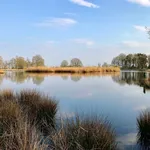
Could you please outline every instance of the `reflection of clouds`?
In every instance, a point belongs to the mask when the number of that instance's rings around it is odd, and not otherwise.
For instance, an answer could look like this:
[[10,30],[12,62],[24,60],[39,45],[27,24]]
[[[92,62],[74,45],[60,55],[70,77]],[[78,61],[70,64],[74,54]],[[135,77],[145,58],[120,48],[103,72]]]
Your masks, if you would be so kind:
[[117,138],[118,146],[121,148],[125,147],[123,146],[135,145],[137,140],[136,137],[137,137],[137,133],[127,133],[129,134],[122,135]]
[[136,111],[140,111],[148,109],[147,108],[147,106],[141,105],[143,106],[138,106],[133,109]]
[[93,93],[89,92],[84,92],[86,93],[79,93],[73,97],[77,98],[87,98],[93,96]]
[[73,112],[61,112],[59,111],[57,115],[60,119],[61,118],[65,119],[75,117],[75,113]]

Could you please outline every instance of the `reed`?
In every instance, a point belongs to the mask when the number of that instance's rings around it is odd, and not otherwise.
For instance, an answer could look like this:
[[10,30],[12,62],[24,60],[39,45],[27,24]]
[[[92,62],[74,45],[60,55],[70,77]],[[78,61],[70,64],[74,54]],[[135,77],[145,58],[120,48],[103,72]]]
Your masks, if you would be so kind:
[[71,74],[76,73],[82,73],[80,74],[88,73],[92,73],[107,72],[120,72],[120,68],[118,67],[33,67],[29,68],[25,70],[26,72],[37,73],[73,73]]
[[138,143],[141,147],[143,149],[150,149],[150,111],[145,110],[147,111],[142,112],[138,118],[137,119],[138,133],[137,137],[138,139]]
[[115,150],[117,149],[117,145],[115,141],[115,135],[114,131],[111,126],[109,122],[104,119],[104,120],[97,116],[79,116],[77,114],[75,119],[69,119],[65,120],[63,124],[58,132],[52,136],[52,139],[53,145],[51,149],[54,150],[94,150],[98,149],[105,150]]
[[0,70],[0,74],[4,74],[4,71],[2,70]]
[[50,130],[52,130],[52,125],[54,129],[55,121],[55,117],[57,110],[57,102],[49,97],[34,90],[32,91],[27,90],[16,93],[13,92],[9,90],[5,90],[0,92],[0,149],[9,150],[15,149],[18,150],[46,150],[47,145],[42,142],[41,135],[43,135],[45,131],[46,132],[50,133]]

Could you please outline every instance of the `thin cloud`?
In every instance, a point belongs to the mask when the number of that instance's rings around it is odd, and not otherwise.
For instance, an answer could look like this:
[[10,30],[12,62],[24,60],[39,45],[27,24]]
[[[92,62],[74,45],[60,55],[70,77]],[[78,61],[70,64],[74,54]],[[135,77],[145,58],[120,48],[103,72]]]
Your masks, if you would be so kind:
[[55,26],[53,27],[58,26],[63,26],[64,27],[73,25],[77,23],[77,21],[71,18],[50,18],[52,19],[48,19],[43,21],[39,23],[37,23],[34,25],[41,27],[50,27]]
[[66,14],[64,15],[72,16],[76,16],[78,14],[75,13],[67,12],[63,14]]
[[126,0],[129,2],[138,4],[146,7],[150,7],[150,0]]
[[139,31],[146,32],[146,27],[144,26],[134,25],[134,28]]
[[150,48],[150,43],[149,42],[145,42],[131,41],[123,41],[122,43],[123,45],[128,47],[131,48]]
[[68,0],[71,2],[77,4],[81,6],[83,6],[91,8],[99,8],[99,6],[90,2],[83,0]]
[[94,45],[94,41],[87,39],[83,39],[79,38],[81,39],[75,39],[72,41],[78,44],[83,44],[87,46],[91,46]]

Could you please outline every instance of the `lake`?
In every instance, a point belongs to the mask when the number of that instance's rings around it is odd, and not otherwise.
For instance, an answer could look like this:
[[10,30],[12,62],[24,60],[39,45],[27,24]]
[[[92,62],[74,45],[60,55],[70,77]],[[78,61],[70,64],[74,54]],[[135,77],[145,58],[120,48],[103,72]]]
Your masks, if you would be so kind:
[[4,75],[0,75],[0,90],[7,89],[11,89],[15,91],[18,91],[22,89],[35,89],[39,91],[43,92],[49,95],[59,101],[59,110],[62,115],[69,117],[73,117],[76,112],[81,113],[95,113],[107,117],[108,120],[110,120],[116,132],[117,136],[117,140],[119,144],[120,149],[136,149],[136,140],[137,132],[136,119],[139,115],[141,111],[150,108],[150,73],[142,72],[134,72],[130,71],[113,74],[103,74],[78,75],[70,75],[62,74],[58,75],[54,74],[51,75],[47,74],[29,74],[22,72],[11,72],[7,71]]

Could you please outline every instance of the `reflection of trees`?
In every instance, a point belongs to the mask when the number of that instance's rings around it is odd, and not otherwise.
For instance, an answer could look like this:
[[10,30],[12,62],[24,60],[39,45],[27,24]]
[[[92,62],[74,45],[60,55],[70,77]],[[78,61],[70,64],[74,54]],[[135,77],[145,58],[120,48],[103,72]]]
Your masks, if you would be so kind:
[[82,77],[78,75],[76,76],[73,75],[70,77],[72,81],[76,82],[80,81]]
[[39,85],[44,81],[44,77],[46,76],[36,75],[38,74],[32,75],[28,74],[24,72],[20,72],[22,71],[18,72],[8,72],[5,74],[5,78],[8,79],[9,79],[13,82],[14,82],[18,84],[24,83],[26,81],[24,80],[28,80],[32,79],[33,83],[37,85]]
[[26,73],[22,72],[14,72],[12,73],[7,73],[6,76],[8,78],[13,82],[19,83],[23,83],[26,79],[27,77]]
[[138,140],[139,141],[137,141],[139,145],[140,145],[143,150],[149,150],[150,148],[150,112],[149,110],[145,110],[147,111],[141,113],[139,117],[137,118],[138,134],[137,136]]
[[68,75],[61,75],[61,77],[63,80],[67,80],[68,79]]
[[2,84],[4,76],[5,75],[0,75],[0,84]]
[[120,85],[124,85],[125,83],[129,85],[137,85],[141,87],[143,87],[143,91],[145,94],[146,90],[149,90],[150,88],[150,82],[149,78],[150,74],[149,74],[142,72],[123,72],[119,75],[121,76],[116,76],[112,77],[112,80],[115,82],[119,83]]
[[34,76],[36,77],[32,77],[32,80],[34,84],[39,85],[44,81],[44,77],[42,76]]

